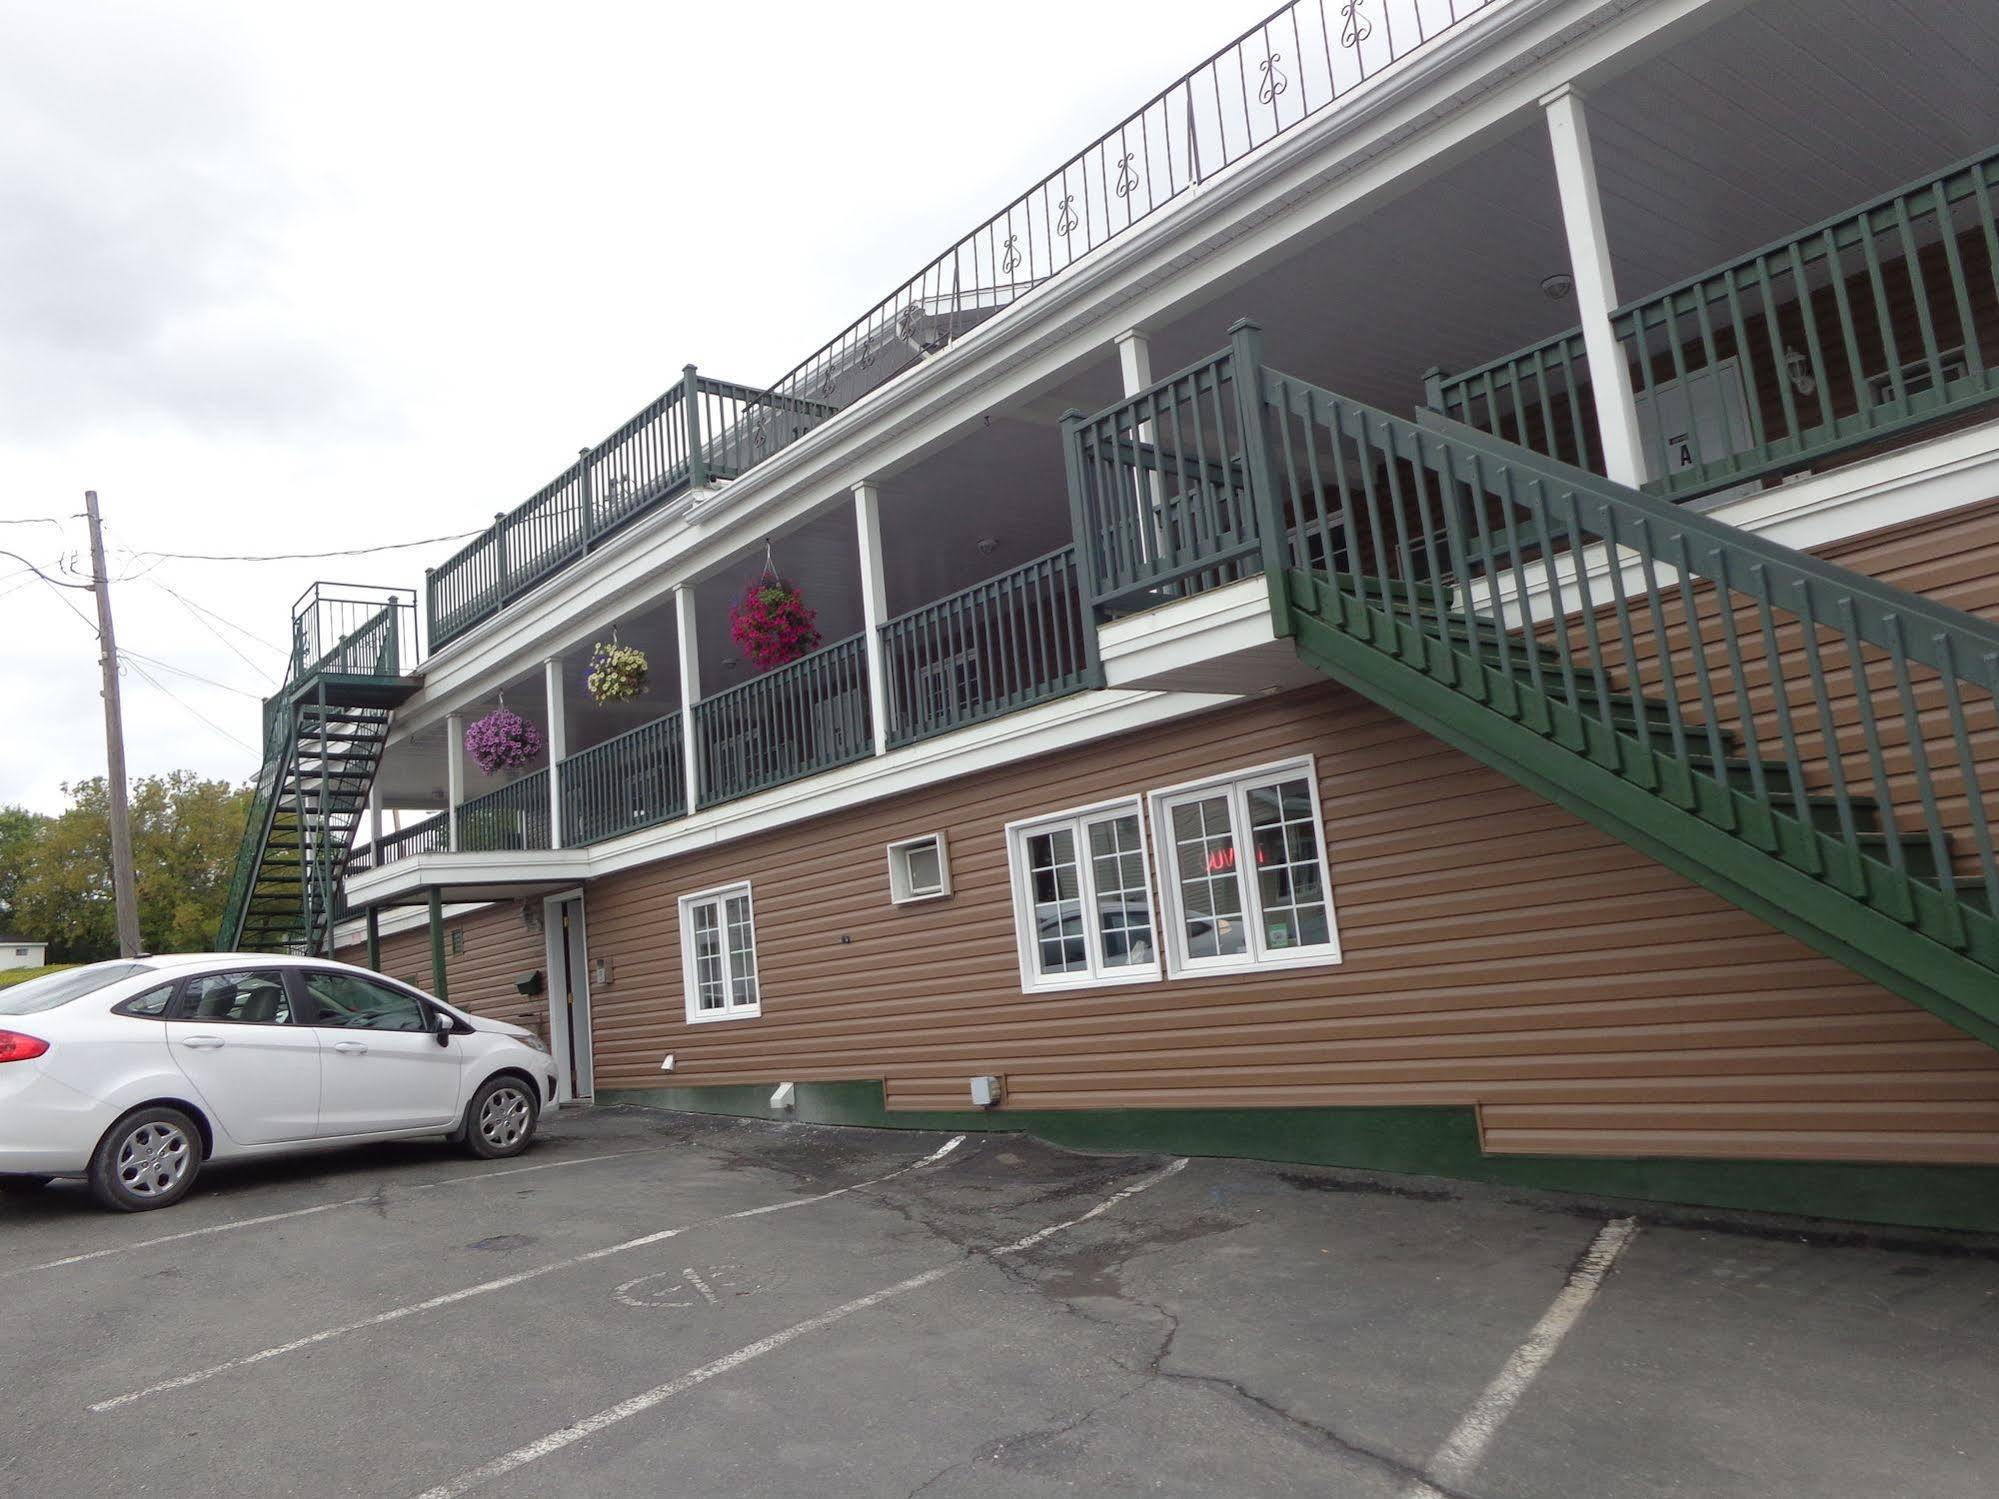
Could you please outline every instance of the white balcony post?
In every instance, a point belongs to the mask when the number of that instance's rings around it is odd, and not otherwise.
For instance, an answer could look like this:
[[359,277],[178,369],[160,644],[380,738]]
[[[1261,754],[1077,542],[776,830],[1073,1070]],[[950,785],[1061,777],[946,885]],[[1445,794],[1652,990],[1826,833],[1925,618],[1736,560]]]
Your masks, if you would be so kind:
[[889,728],[887,670],[881,629],[885,621],[885,585],[878,488],[871,480],[853,486],[857,529],[870,708],[875,755],[886,754]]
[[371,848],[378,852],[383,836],[383,814],[379,774],[369,782],[368,805]]
[[686,812],[692,814],[698,805],[699,775],[694,709],[700,697],[699,651],[694,586],[689,583],[674,587],[676,630],[680,684]]
[[1583,336],[1592,378],[1600,440],[1609,478],[1635,488],[1646,479],[1646,464],[1626,354],[1611,322],[1617,299],[1582,94],[1566,83],[1541,99],[1547,121]]
[[456,813],[464,798],[464,767],[463,762],[464,720],[461,714],[450,714],[446,720],[446,784],[448,849],[455,853],[459,847],[459,832]]
[[[1154,382],[1150,352],[1150,335],[1141,329],[1133,328],[1115,335],[1114,342],[1118,352],[1123,395],[1134,396],[1149,388]],[[1147,483],[1150,513],[1149,523],[1139,535],[1148,553],[1148,560],[1163,552],[1163,494],[1160,487],[1161,475],[1155,470],[1148,475]],[[1137,442],[1148,447],[1155,442],[1155,423],[1146,421],[1139,424],[1135,434]]]
[[549,658],[544,663],[544,678],[547,703],[548,788],[550,825],[549,846],[553,850],[562,848],[562,801],[559,782],[560,764],[567,756],[566,705],[563,690],[561,658]]

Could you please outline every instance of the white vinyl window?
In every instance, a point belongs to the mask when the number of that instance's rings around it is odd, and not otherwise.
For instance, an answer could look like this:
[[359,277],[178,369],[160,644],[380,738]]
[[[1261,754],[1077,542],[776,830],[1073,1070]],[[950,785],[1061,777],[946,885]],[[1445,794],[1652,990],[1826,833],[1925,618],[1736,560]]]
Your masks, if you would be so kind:
[[1033,991],[1159,978],[1158,929],[1150,891],[1150,870],[1140,805],[1130,800],[1010,825],[1008,839],[1023,989]]
[[691,1023],[755,1017],[761,1013],[750,886],[745,883],[681,897],[679,904],[686,1020]]
[[1259,769],[1153,794],[1154,833],[1162,852],[1162,917],[1170,973],[1177,976],[1338,962],[1340,958],[1313,767],[1309,760]]

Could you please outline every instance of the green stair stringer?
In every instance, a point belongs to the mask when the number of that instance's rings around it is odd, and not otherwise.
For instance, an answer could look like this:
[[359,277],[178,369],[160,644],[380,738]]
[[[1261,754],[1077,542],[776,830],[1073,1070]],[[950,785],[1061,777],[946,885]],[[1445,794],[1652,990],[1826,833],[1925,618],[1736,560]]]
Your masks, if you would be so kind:
[[[1999,1048],[1999,922],[1948,899],[1790,815],[1581,715],[1436,637],[1293,569],[1283,581],[1295,646],[1302,659],[1394,713],[1983,1042]],[[1917,922],[1962,934],[1967,951],[1955,950],[1918,929]]]

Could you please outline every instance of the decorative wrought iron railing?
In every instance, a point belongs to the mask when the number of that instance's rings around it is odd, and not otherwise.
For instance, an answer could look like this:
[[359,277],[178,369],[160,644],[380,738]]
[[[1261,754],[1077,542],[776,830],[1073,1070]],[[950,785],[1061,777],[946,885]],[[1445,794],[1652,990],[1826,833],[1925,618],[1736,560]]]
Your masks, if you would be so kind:
[[456,809],[457,852],[544,850],[550,848],[550,805],[547,769],[536,771],[484,795],[460,804]]
[[564,759],[557,767],[564,847],[580,846],[649,827],[685,815],[687,810],[682,715],[676,711]]
[[694,704],[695,745],[699,770],[699,806],[706,807],[863,758],[872,753],[866,638],[857,634]]
[[[1612,318],[1637,404],[1650,490],[1680,497],[1810,466],[1820,459],[1999,400],[1999,151],[1994,149],[1672,287],[1623,306]],[[1447,417],[1601,473],[1593,379],[1579,331],[1573,331],[1473,370],[1428,380],[1427,404]]]
[[449,847],[449,814],[440,813],[382,837],[380,841],[356,850],[350,856],[347,871],[350,876],[371,869],[381,868],[404,859],[428,853],[446,851]]
[[882,626],[883,659],[888,688],[890,745],[907,744],[1100,683],[1095,627],[1087,619],[1074,546],[1068,546],[892,620]]
[[497,613],[510,600],[579,557],[619,524],[689,487],[740,475],[925,356],[982,325],[1082,258],[1346,98],[1438,38],[1510,0],[1292,0],[1189,71],[940,254],[767,390],[709,380],[693,370],[542,490],[433,570],[427,582],[429,643],[433,650]]
[[[1447,683],[1587,755],[1764,851],[1982,961],[1999,965],[1999,874],[1992,829],[1999,812],[1999,627],[1440,418],[1426,428],[1264,369],[1255,330],[1239,327],[1229,355],[1262,565],[1281,613],[1299,606],[1449,678]],[[1175,555],[1180,579],[1195,580],[1238,546],[1220,531],[1199,534]],[[1138,494],[1151,471],[1141,444],[1115,448],[1128,470],[1109,492]],[[1093,556],[1098,594],[1116,593],[1126,575],[1100,552]],[[1102,419],[1071,422],[1074,441],[1087,447]],[[1481,663],[1469,677],[1450,676],[1458,654]]]
[[824,421],[835,410],[831,405],[700,376],[690,365],[680,381],[595,446],[581,451],[577,462],[426,575],[429,639],[433,650],[497,613],[506,603],[571,564],[619,527],[676,495],[719,478],[732,478]]

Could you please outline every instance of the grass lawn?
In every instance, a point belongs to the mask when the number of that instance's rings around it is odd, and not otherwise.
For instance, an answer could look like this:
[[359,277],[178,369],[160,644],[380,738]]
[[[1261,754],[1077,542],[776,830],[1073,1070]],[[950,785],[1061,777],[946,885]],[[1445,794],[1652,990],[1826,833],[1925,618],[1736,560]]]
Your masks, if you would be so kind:
[[51,964],[37,967],[0,971],[0,990],[47,974],[56,972],[79,965],[69,964]]

